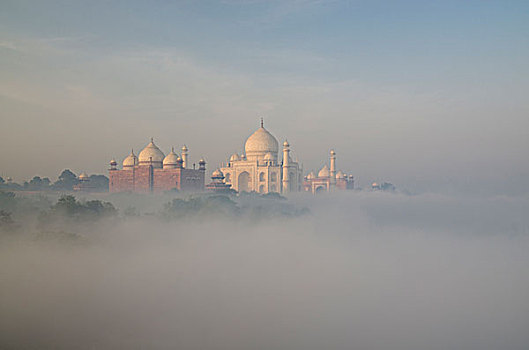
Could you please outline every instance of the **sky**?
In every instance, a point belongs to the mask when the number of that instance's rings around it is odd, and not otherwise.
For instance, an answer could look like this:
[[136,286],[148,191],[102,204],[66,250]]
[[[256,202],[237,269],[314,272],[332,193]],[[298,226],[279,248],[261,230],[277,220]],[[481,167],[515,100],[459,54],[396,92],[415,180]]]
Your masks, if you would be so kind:
[[300,0],[270,1],[248,0],[202,1],[2,1],[0,5],[0,176],[22,181],[37,175],[55,178],[66,167],[75,172],[106,173],[111,157],[121,162],[133,148],[138,152],[153,138],[164,152],[187,144],[192,162],[204,156],[210,173],[233,153],[242,151],[245,139],[259,126],[259,117],[280,142],[288,138],[294,156],[302,162],[306,173],[320,169],[328,160],[329,149],[337,150],[337,168],[355,176],[357,185],[365,187],[372,181],[388,181],[409,192],[462,192],[482,195],[527,194],[529,131],[527,96],[529,89],[529,3],[522,1],[349,1]]

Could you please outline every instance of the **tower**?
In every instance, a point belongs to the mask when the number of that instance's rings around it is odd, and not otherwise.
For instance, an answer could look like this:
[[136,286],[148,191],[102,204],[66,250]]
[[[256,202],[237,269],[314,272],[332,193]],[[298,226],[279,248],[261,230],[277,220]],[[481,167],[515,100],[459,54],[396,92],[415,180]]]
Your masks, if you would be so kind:
[[330,153],[330,180],[331,184],[335,184],[336,182],[336,154],[334,150],[331,150]]
[[290,150],[289,149],[289,145],[288,141],[285,140],[284,144],[283,145],[283,165],[282,192],[284,193],[288,193],[290,189],[290,182],[291,180],[289,174],[289,169],[288,169],[290,164],[289,159],[290,158],[289,154]]
[[188,162],[188,149],[185,144],[184,144],[181,150],[182,150],[182,159],[183,165],[182,163],[183,168],[187,168]]

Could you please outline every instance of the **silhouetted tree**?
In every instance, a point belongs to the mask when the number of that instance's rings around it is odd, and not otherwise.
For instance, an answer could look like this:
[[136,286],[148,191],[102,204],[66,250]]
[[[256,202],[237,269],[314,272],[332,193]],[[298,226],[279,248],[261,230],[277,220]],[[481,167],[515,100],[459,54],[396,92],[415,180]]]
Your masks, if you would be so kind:
[[12,192],[8,192],[0,191],[0,210],[6,210],[11,212],[15,209],[16,203],[15,194]]
[[24,182],[24,186],[23,184],[24,189],[29,190],[45,190],[49,189],[50,185],[50,181],[49,178],[40,178],[39,176],[35,176],[28,182]]
[[109,182],[109,178],[104,175],[90,175],[89,177],[90,185],[93,189],[101,191],[106,191],[108,190]]
[[0,210],[0,227],[10,226],[10,225],[14,224],[14,221],[11,216],[11,213],[3,210]]
[[72,190],[74,185],[78,184],[79,181],[76,175],[68,169],[65,169],[60,175],[58,179],[53,185],[53,189],[60,190]]

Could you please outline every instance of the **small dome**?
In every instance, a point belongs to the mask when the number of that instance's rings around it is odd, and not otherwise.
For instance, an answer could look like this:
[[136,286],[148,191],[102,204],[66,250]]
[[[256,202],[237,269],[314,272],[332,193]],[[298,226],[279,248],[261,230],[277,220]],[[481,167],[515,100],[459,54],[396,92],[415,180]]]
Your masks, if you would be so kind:
[[217,168],[212,174],[212,178],[219,178],[224,177],[224,175],[221,170]]
[[111,167],[112,166],[116,166],[117,164],[116,160],[114,159],[113,158],[110,162]]
[[174,151],[174,148],[172,148],[171,152],[164,158],[163,162],[163,166],[172,166],[177,164],[178,156]]
[[151,141],[140,153],[138,157],[139,163],[148,164],[152,163],[150,162],[157,163],[162,163],[165,157],[164,153],[155,145],[152,139],[151,140]]
[[201,158],[198,163],[201,164],[206,164],[206,161],[202,158]]
[[236,153],[234,153],[230,158],[230,162],[237,161],[241,160],[240,159],[239,155]]
[[86,180],[88,179],[88,175],[84,172],[82,172],[78,177],[79,180]]
[[310,172],[307,176],[307,179],[311,179],[315,178],[315,176],[314,172]]
[[289,144],[287,140],[285,140],[283,144],[284,147],[289,147]]
[[345,178],[345,175],[344,174],[341,170],[336,173],[336,178],[339,179]]
[[329,169],[326,164],[319,172],[318,175],[318,177],[322,178],[325,177],[329,177],[330,175]]
[[183,151],[181,152],[187,152],[188,150],[187,146],[184,144],[181,150]]
[[131,151],[131,154],[125,158],[122,164],[123,164],[123,167],[133,167],[138,164],[138,159],[134,153],[135,152]]
[[270,134],[263,126],[256,130],[246,141],[245,146],[245,153],[249,156],[266,153],[269,152],[277,154],[278,152],[278,142],[273,135]]
[[332,156],[336,155],[336,153],[333,149],[332,151],[331,149],[330,154]]

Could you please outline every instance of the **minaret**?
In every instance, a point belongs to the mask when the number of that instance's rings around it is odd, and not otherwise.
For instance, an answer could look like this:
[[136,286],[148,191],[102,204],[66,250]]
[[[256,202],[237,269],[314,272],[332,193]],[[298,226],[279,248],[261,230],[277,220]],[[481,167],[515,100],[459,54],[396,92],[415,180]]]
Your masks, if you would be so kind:
[[183,168],[187,168],[188,162],[188,149],[185,144],[184,144],[181,150],[182,150],[182,157],[183,165],[182,163]]
[[282,189],[282,193],[288,193],[290,190],[290,180],[288,168],[290,164],[289,163],[289,145],[288,141],[285,140],[284,144],[282,145],[284,146],[283,151],[283,168]]
[[336,163],[335,165],[336,159],[336,154],[334,150],[331,150],[330,153],[330,168],[331,184],[335,184],[336,182]]

